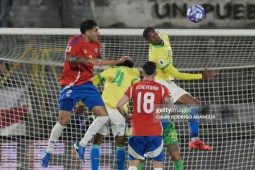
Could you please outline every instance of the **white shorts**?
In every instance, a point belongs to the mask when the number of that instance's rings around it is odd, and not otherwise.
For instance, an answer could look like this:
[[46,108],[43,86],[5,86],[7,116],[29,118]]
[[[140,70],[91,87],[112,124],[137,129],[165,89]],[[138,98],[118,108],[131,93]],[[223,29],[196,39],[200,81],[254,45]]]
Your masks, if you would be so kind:
[[109,128],[111,127],[112,132],[114,137],[119,136],[124,136],[125,132],[126,123],[125,119],[118,110],[107,106],[106,107],[109,117],[109,121],[104,125],[103,126],[98,132],[99,134],[104,135],[104,136],[109,134]]
[[187,94],[191,95],[189,93],[177,85],[172,81],[161,80],[157,80],[155,81],[161,84],[166,86],[170,92],[172,100],[173,104],[174,103],[182,96],[186,94]]

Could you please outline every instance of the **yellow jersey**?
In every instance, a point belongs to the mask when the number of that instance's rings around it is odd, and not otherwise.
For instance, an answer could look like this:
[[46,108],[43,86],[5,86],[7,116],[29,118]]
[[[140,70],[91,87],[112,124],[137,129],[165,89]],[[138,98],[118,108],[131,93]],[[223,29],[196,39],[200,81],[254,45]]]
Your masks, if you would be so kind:
[[167,34],[160,34],[163,41],[163,44],[158,45],[150,44],[149,47],[149,61],[152,61],[156,63],[157,67],[157,75],[155,79],[158,80],[172,80],[175,78],[179,80],[185,80],[202,79],[202,74],[196,74],[182,73],[177,70],[173,65],[172,53],[172,49],[170,44],[169,39]]
[[[104,82],[104,89],[102,95],[103,100],[106,105],[112,108],[116,108],[117,103],[119,100],[124,94],[128,87],[135,83],[140,81],[140,73],[136,68],[132,68],[121,66],[116,66],[108,69],[102,72],[93,78],[92,81],[94,85],[98,85],[99,83]],[[125,109],[127,110],[127,105],[125,105]]]

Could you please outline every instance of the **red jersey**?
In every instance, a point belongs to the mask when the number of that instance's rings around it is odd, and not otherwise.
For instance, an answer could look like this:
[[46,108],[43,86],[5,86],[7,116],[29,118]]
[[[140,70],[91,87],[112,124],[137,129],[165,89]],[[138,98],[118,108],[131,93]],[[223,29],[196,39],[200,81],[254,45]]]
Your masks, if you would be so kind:
[[161,136],[162,134],[162,126],[160,121],[157,122],[153,120],[155,115],[153,113],[155,110],[155,105],[157,104],[159,105],[163,103],[163,99],[166,97],[170,97],[170,93],[167,88],[167,87],[158,83],[154,81],[149,81],[146,80],[139,82],[128,88],[128,90],[124,93],[130,98],[128,99],[133,99],[133,106],[132,127],[132,135],[135,136]]
[[[60,85],[67,86],[69,85],[74,86],[80,85],[87,82],[90,82],[92,78],[93,74],[92,70],[94,65],[92,63],[86,62],[88,63],[75,64],[67,62],[65,62],[60,80]],[[82,35],[76,35],[78,36],[74,36],[69,39],[67,48],[65,53],[75,55],[76,57],[87,58],[101,58],[100,51],[100,45],[99,41],[90,42],[88,43],[84,41]]]

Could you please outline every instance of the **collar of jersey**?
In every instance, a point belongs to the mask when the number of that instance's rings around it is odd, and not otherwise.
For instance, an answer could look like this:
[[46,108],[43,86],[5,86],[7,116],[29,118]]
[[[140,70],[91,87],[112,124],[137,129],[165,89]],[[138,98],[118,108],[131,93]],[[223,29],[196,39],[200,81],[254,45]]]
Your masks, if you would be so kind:
[[164,47],[164,44],[155,45],[153,44],[149,44],[152,46],[156,48],[160,48]]

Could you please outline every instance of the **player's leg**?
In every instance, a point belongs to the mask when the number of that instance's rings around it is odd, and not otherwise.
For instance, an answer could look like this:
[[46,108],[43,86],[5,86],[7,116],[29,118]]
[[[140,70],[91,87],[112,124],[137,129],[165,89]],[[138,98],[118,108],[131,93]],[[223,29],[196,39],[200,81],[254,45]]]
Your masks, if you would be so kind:
[[[59,138],[62,133],[62,132],[68,123],[71,115],[71,112],[75,104],[75,94],[73,93],[69,93],[69,89],[65,89],[63,90],[62,90],[60,95],[59,98],[60,103],[59,106],[59,110],[58,121],[54,126],[51,132],[51,133],[46,151],[44,156],[41,161],[41,165],[44,167],[48,167],[49,161],[53,151],[55,145]],[[70,95],[65,95],[68,93]]]
[[110,118],[111,123],[111,127],[114,138],[115,136],[116,144],[116,155],[115,159],[116,159],[117,170],[124,170],[126,157],[125,144],[125,126],[126,128],[125,118],[121,115],[117,109],[106,107]]
[[99,93],[95,86],[91,83],[87,83],[83,86],[85,86],[85,91],[84,93],[80,93],[80,95],[82,95],[84,99],[82,101],[87,107],[93,111],[93,112],[97,117],[92,123],[87,130],[84,136],[81,140],[81,141],[74,144],[74,147],[78,154],[78,156],[82,163],[85,163],[84,155],[85,153],[85,148],[90,140],[91,140],[102,127],[109,119],[109,117],[103,101],[100,94]]
[[196,149],[203,150],[212,150],[212,147],[209,146],[203,143],[199,138],[199,119],[195,117],[198,115],[199,115],[199,104],[197,100],[195,98],[188,94],[184,94],[175,102],[178,104],[183,104],[189,107],[189,111],[188,114],[193,118],[188,120],[189,122],[189,126],[191,137],[191,142],[189,143],[189,147]]
[[163,170],[163,161],[159,162],[159,161],[152,160],[153,165],[154,169],[155,170]]
[[[90,155],[91,169],[93,170],[97,170],[99,169],[100,161],[100,146],[104,138],[104,135],[103,135],[99,133],[98,133],[94,136],[92,144],[93,142],[93,144],[91,148]],[[104,125],[100,130],[100,132],[103,127],[104,129]]]
[[154,170],[162,170],[163,166],[164,154],[163,141],[163,137],[161,136],[147,136],[146,138],[146,142],[147,144],[145,149],[145,153],[144,154],[145,158],[151,158],[153,164]]
[[129,165],[129,166],[128,170],[137,170],[137,167],[140,161],[141,160],[135,159],[137,160],[130,160]]
[[[192,116],[199,115],[199,105],[198,101],[187,92],[183,89],[181,88],[173,82],[171,81],[157,81],[160,83],[164,85],[168,88],[171,93],[171,95],[173,103],[178,104],[182,104],[188,106],[190,111],[187,113]],[[192,140],[189,145],[191,147],[196,149],[205,150],[212,150],[212,148],[210,146],[206,145],[200,140],[199,139],[199,119],[190,119],[189,121],[189,125],[191,136],[191,140]]]
[[129,160],[129,169],[127,170],[137,170],[137,168],[139,164],[140,160],[144,160],[144,153],[146,146],[146,137],[142,136],[130,136],[128,140],[128,146]]
[[171,157],[171,158],[174,163],[175,170],[183,170],[183,162],[181,158],[179,145],[178,144],[178,140],[177,133],[174,126],[174,123],[171,122],[164,128],[163,135],[164,144],[167,149],[167,151]]

